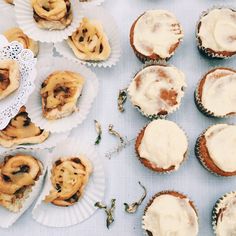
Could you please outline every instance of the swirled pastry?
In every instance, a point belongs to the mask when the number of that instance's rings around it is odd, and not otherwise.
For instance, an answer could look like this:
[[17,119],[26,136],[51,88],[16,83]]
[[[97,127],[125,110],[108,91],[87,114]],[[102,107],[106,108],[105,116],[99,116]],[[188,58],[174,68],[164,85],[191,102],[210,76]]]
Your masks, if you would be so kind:
[[89,61],[87,60],[96,61],[101,61],[106,60],[110,56],[111,50],[108,40],[108,39],[104,31],[100,22],[94,20],[90,20],[87,18],[83,18],[83,20],[80,25],[74,33],[69,37],[67,41],[69,45],[73,51],[76,57],[82,60]]
[[80,74],[74,72],[68,71],[57,71],[49,75],[47,79],[43,82],[41,90],[42,102],[42,107],[43,115],[46,119],[53,120],[68,116],[72,113],[77,110],[76,104],[78,99],[81,94],[85,80]]
[[54,30],[60,30],[64,29],[71,24],[73,17],[72,13],[70,0],[32,0],[33,14],[33,16],[35,20],[39,27],[43,29]]
[[54,163],[51,173],[51,180],[53,188],[50,193],[45,199],[46,202],[50,202],[58,206],[70,206],[76,203],[82,195],[85,187],[87,183],[92,172],[92,164],[88,159],[83,156],[74,157],[67,159],[63,159],[65,160],[60,159]]
[[39,49],[38,42],[35,41],[30,38],[25,34],[23,32],[20,28],[16,27],[12,28],[11,28],[3,33],[6,38],[7,38],[9,42],[16,41],[20,42],[23,46],[26,49],[30,49],[34,54],[34,56],[37,56]]
[[14,212],[18,212],[21,208],[25,199],[26,199],[31,191],[32,186],[33,186],[39,177],[42,173],[43,166],[41,162],[34,157],[29,155],[23,154],[16,154],[13,156],[9,156],[5,157],[4,162],[0,166],[0,205],[1,205],[9,210]]
[[7,126],[2,130],[0,132],[0,144],[4,147],[11,147],[15,145],[28,144],[36,144],[44,142],[48,137],[50,133],[46,131],[37,126],[33,123],[32,123],[30,118],[29,118],[24,106],[22,106],[18,114],[13,118],[11,120]]
[[19,67],[17,62],[9,59],[10,60],[0,60],[0,100],[6,97],[13,92],[19,87],[20,74],[19,73]]
[[5,0],[5,2],[10,4],[14,5],[14,0]]

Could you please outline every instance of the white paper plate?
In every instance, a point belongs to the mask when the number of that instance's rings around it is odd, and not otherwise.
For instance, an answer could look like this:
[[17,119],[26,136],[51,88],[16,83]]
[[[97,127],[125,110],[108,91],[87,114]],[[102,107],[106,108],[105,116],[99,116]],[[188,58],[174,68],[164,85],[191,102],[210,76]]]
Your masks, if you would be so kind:
[[72,61],[78,62],[89,66],[107,67],[111,67],[115,65],[119,61],[121,54],[121,48],[120,37],[118,27],[113,17],[109,14],[107,10],[101,7],[87,7],[86,6],[81,14],[90,19],[94,19],[100,21],[109,40],[109,41],[111,48],[111,54],[109,58],[105,61],[97,62],[89,62],[81,60],[77,58],[68,44],[65,40],[59,43],[54,44],[57,52],[61,54],[63,56]]
[[[97,201],[102,201],[104,195],[105,187],[105,178],[102,161],[98,155],[94,147],[84,142],[82,137],[74,139],[66,139],[66,142],[59,143],[57,146],[49,156],[50,162],[48,168],[48,173],[43,191],[37,201],[32,213],[34,219],[41,224],[48,226],[55,227],[64,227],[74,225],[80,223],[90,217],[97,209],[94,205]],[[44,202],[45,197],[49,192],[51,190],[50,171],[54,162],[62,157],[79,156],[77,155],[83,154],[93,163],[93,172],[85,189],[84,195],[82,197],[77,203],[72,206],[68,207],[59,207],[49,203]]]
[[36,23],[33,17],[33,10],[31,6],[31,0],[15,0],[15,8],[14,6],[17,22],[22,30],[30,37],[35,40],[42,42],[59,42],[65,39],[74,32],[82,17],[83,16],[79,14],[79,11],[82,7],[79,1],[77,0],[71,0],[73,19],[71,24],[63,30],[44,30],[39,28]]
[[42,150],[37,150],[18,148],[20,149],[13,149],[4,153],[0,155],[0,160],[3,161],[4,157],[8,155],[11,155],[19,153],[23,153],[31,155],[35,157],[42,162],[42,163],[44,167],[42,175],[41,174],[38,180],[37,180],[35,184],[32,188],[32,191],[29,196],[25,201],[22,208],[21,208],[20,212],[16,213],[8,211],[8,210],[1,206],[0,207],[0,216],[1,220],[0,223],[0,227],[5,228],[6,228],[10,227],[13,223],[17,221],[17,220],[31,205],[38,196],[42,187],[45,173],[46,173],[48,162],[47,156],[47,152]]
[[[97,94],[99,85],[98,80],[95,74],[90,70],[84,66],[77,63],[68,62],[66,59],[57,57],[43,57],[39,59],[37,65],[38,70],[38,74],[37,79],[35,83],[35,91],[31,95],[26,105],[27,111],[32,121],[33,122],[42,128],[53,133],[64,132],[68,131],[77,126],[83,122],[87,116],[91,108],[93,102]],[[78,100],[77,104],[79,111],[73,113],[69,116],[60,119],[54,120],[48,120],[43,117],[40,91],[42,82],[47,78],[47,76],[53,72],[59,70],[68,70],[80,73],[86,80],[82,93],[82,95]]]

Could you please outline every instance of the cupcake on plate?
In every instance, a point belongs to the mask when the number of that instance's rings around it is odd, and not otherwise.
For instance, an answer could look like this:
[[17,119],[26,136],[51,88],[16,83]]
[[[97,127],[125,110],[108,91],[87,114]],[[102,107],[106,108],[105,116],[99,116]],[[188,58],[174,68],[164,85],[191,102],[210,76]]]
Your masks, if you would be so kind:
[[170,12],[163,10],[149,10],[142,14],[133,24],[130,31],[130,43],[136,55],[141,61],[160,60],[168,60],[175,52],[181,41],[183,37],[183,30],[179,22],[175,16]]
[[153,118],[162,117],[167,115],[173,112],[179,108],[181,100],[184,95],[184,89],[186,86],[185,77],[184,73],[175,67],[166,65],[152,64],[154,65],[149,65],[144,68],[137,73],[128,88],[128,93],[131,101],[134,106],[137,107],[142,114],[149,118]]
[[205,168],[209,170],[210,172],[220,176],[236,176],[236,125],[221,124],[217,124],[209,127],[206,131],[201,134],[196,143],[195,152],[196,150],[196,155],[199,159]]
[[216,236],[224,236],[235,235],[236,229],[236,223],[235,219],[236,215],[236,192],[232,192],[226,194],[219,199],[216,203],[213,210],[212,219],[212,223],[214,232]]
[[184,161],[187,157],[188,141],[184,131],[175,123],[171,121],[165,120],[154,120],[141,130],[136,140],[135,147],[136,152],[139,159],[143,165],[150,169],[159,173],[166,173],[178,170],[180,166]]
[[198,215],[195,207],[193,202],[189,200],[186,196],[178,192],[172,191],[162,191],[164,192],[157,193],[150,201],[146,207],[144,213],[142,220],[142,227],[149,236],[175,235],[188,236],[196,236],[198,233],[199,224],[198,226]]
[[208,116],[216,117],[221,118],[227,117],[236,114],[236,71],[232,69],[220,67],[209,71],[203,77],[200,81],[197,88],[195,92],[195,98],[196,104],[200,111],[204,114]]
[[235,20],[236,16],[236,12],[234,9],[222,7],[223,8],[214,8],[210,10],[203,13],[197,25],[197,37],[198,49],[205,54],[210,57],[217,58],[227,58],[231,57],[236,54],[236,37],[235,39],[236,31],[236,22]]

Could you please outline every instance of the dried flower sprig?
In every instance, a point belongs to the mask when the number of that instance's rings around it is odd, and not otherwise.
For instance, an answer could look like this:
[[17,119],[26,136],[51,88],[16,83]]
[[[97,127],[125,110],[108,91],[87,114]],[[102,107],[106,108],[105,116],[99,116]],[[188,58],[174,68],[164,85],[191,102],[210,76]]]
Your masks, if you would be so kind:
[[118,101],[118,109],[120,112],[124,112],[125,111],[124,106],[125,103],[127,99],[127,88],[119,90]]
[[108,128],[108,132],[113,135],[119,138],[121,143],[125,142],[124,141],[124,138],[115,130],[114,129],[114,125],[110,124]]
[[98,135],[95,142],[95,145],[98,145],[100,143],[101,139],[102,131],[101,124],[96,120],[94,120],[95,126],[96,131]]
[[105,205],[103,203],[97,202],[95,203],[95,207],[98,207],[100,209],[104,209],[107,216],[106,223],[107,228],[109,229],[110,225],[114,222],[114,216],[113,216],[114,214],[116,202],[116,199],[112,199],[111,202],[111,207],[109,208]]
[[138,208],[142,203],[146,197],[147,193],[147,192],[146,188],[142,185],[140,181],[138,182],[141,187],[143,188],[144,192],[142,196],[139,201],[135,202],[130,204],[124,203],[125,209],[126,212],[132,214],[136,212]]

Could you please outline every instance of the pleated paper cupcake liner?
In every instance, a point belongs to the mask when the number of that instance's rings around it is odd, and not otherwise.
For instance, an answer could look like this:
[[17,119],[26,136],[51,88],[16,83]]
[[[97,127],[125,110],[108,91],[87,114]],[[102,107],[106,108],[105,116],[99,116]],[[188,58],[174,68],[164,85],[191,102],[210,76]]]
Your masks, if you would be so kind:
[[232,198],[236,199],[236,192],[234,191],[231,192],[225,194],[216,201],[218,202],[216,202],[212,212],[212,224],[213,230],[215,235],[217,235],[217,231],[216,233],[217,227],[218,215],[219,215],[221,210],[226,208],[227,202],[228,201]]
[[39,195],[41,189],[43,184],[44,178],[47,168],[48,162],[47,155],[48,155],[46,151],[41,150],[37,150],[21,148],[15,148],[17,149],[12,149],[0,155],[0,160],[3,161],[5,156],[18,154],[19,153],[30,155],[34,156],[36,158],[42,162],[43,166],[43,171],[39,178],[35,183],[35,184],[31,189],[29,195],[25,200],[22,207],[18,213],[11,212],[0,205],[0,215],[1,216],[0,227],[4,228],[8,228],[16,222],[20,217],[32,204]]
[[14,14],[14,5],[11,4],[6,2],[5,0],[0,0],[0,13],[7,11],[8,11],[8,14],[11,15],[9,13]]
[[[161,168],[155,164],[151,162],[148,162],[148,165],[144,163],[144,159],[145,160],[149,161],[147,159],[140,157],[140,156],[136,147],[137,147],[137,141],[140,136],[145,130],[145,129],[148,125],[148,124],[142,128],[139,132],[136,138],[135,143],[135,150],[136,156],[140,162],[144,167],[149,169],[149,170],[153,171],[158,174],[169,174],[178,171],[184,163],[188,160],[189,156],[189,148],[187,148],[186,152],[182,161],[177,169],[168,170],[158,171],[157,168]],[[188,145],[189,145],[189,139],[186,133],[182,127],[181,127],[177,124],[179,128],[183,131],[186,137]]]
[[[121,45],[119,31],[118,27],[114,19],[108,12],[108,11],[101,7],[87,7],[89,6],[85,7],[81,14],[85,17],[87,17],[90,19],[98,20],[102,25],[107,36],[111,47],[111,54],[107,60],[103,61],[99,61],[95,62],[91,61],[85,61],[78,59],[75,55],[73,51],[68,44],[66,40],[62,42],[58,43],[55,44],[56,51],[63,56],[68,59],[75,62],[80,62],[78,63],[82,64],[95,67],[111,67],[115,65],[116,65],[120,58],[121,54]],[[79,24],[76,26],[79,27]]]
[[101,5],[105,0],[82,0],[81,2],[80,0],[81,4],[83,4],[87,6]]
[[208,48],[206,48],[202,45],[199,37],[198,36],[199,25],[201,21],[202,17],[206,16],[209,12],[215,9],[224,8],[228,8],[234,10],[236,10],[235,7],[230,6],[226,6],[220,5],[219,6],[215,5],[213,7],[209,8],[201,13],[201,14],[197,22],[196,27],[196,33],[195,31],[196,36],[196,40],[197,46],[200,52],[206,56],[212,58],[224,59],[228,59],[234,57],[236,54],[236,52],[234,55],[230,56],[226,56],[221,53],[223,52],[218,52],[218,53],[213,51]]
[[[38,222],[46,226],[55,227],[65,227],[81,223],[82,222],[92,216],[97,208],[93,205],[97,202],[101,202],[103,198],[105,190],[105,178],[102,161],[98,155],[94,147],[83,141],[83,137],[75,138],[70,138],[59,144],[57,146],[50,155],[50,163],[48,169],[48,173],[45,186],[32,212],[33,218]],[[79,201],[73,205],[68,207],[62,207],[56,206],[50,203],[45,203],[44,200],[49,193],[52,188],[51,181],[51,172],[52,166],[58,159],[62,158],[80,156],[78,155],[83,155],[89,159],[92,163],[93,167],[93,171],[86,187],[83,195]]]
[[20,28],[31,38],[37,41],[50,43],[55,42],[59,42],[67,38],[75,31],[81,20],[83,16],[82,16],[80,11],[82,7],[81,3],[77,0],[71,0],[71,4],[73,17],[71,24],[64,29],[62,30],[46,30],[39,28],[39,27],[36,23],[33,17],[33,9],[31,5],[31,0],[15,0],[15,8],[14,6],[16,18]]
[[[76,127],[83,122],[86,118],[92,106],[92,104],[96,96],[97,96],[99,84],[96,75],[89,69],[84,66],[77,63],[69,62],[65,58],[53,57],[55,58],[47,57],[40,57],[37,64],[38,71],[38,75],[35,84],[35,88],[34,92],[30,97],[26,105],[27,111],[31,119],[34,123],[42,128],[53,133],[65,132],[70,130]],[[79,109],[75,112],[68,116],[60,119],[54,120],[49,120],[43,117],[42,109],[41,94],[40,96],[41,85],[46,78],[52,73],[56,71],[63,71],[67,70],[79,73],[79,74],[85,78],[85,83],[84,87],[82,91],[82,96],[78,99],[77,106]]]

